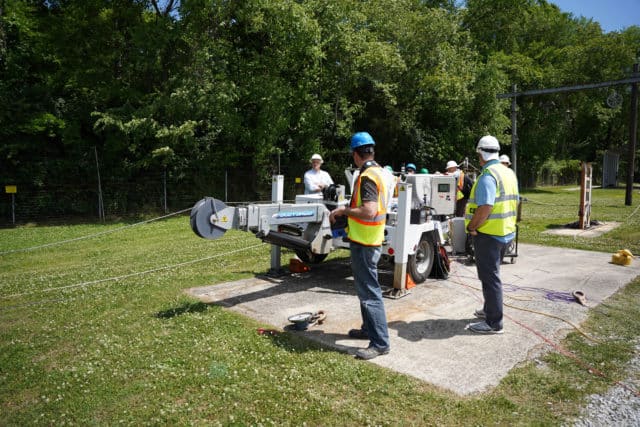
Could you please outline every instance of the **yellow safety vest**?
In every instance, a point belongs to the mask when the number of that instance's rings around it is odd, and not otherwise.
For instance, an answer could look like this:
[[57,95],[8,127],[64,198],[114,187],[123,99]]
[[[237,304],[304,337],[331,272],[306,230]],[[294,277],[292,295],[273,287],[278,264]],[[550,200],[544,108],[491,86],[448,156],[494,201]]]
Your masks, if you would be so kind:
[[381,166],[374,165],[366,168],[358,177],[354,189],[354,193],[351,198],[350,207],[355,208],[362,205],[360,184],[362,177],[366,177],[372,180],[376,184],[378,196],[377,205],[378,205],[376,214],[373,219],[362,219],[348,216],[348,236],[351,241],[367,246],[380,246],[384,239],[384,232],[386,220],[386,209],[388,196],[386,193],[386,185]]
[[[495,163],[483,169],[482,173],[491,175],[496,181],[496,195],[494,204],[488,219],[476,230],[482,233],[498,236],[505,236],[515,232],[516,228],[517,208],[519,196],[517,179],[512,170],[499,163]],[[475,197],[475,191],[479,178],[473,185],[467,205],[465,219],[466,228],[477,208]]]

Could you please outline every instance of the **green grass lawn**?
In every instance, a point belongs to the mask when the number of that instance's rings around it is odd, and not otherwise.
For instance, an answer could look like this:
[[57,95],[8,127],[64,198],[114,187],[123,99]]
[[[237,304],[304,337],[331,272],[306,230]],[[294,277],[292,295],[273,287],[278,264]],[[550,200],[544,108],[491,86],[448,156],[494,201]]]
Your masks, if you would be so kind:
[[[561,343],[589,364],[605,372],[606,379],[588,373],[570,358],[554,353],[514,369],[495,390],[479,395],[462,398],[420,381],[328,349],[287,334],[263,337],[255,332],[261,324],[217,306],[206,305],[184,295],[183,289],[254,276],[269,269],[269,248],[247,233],[232,231],[216,241],[201,240],[192,233],[186,215],[123,229],[93,238],[28,250],[24,249],[123,227],[124,223],[64,226],[24,226],[0,232],[0,425],[126,424],[349,425],[466,425],[559,424],[576,414],[588,394],[602,391],[626,375],[624,365],[631,357],[640,333],[640,282],[638,278],[600,306],[593,309],[583,328],[602,342],[594,343],[573,332]],[[624,207],[624,190],[594,190],[592,219],[622,223],[615,231],[593,239],[542,235],[543,230],[577,220],[579,192],[563,188],[547,188],[523,193],[527,198],[520,227],[520,242],[611,252],[624,248],[640,255],[640,194],[634,193],[634,206]],[[284,250],[283,261],[291,254]],[[344,251],[331,256],[346,256]]]

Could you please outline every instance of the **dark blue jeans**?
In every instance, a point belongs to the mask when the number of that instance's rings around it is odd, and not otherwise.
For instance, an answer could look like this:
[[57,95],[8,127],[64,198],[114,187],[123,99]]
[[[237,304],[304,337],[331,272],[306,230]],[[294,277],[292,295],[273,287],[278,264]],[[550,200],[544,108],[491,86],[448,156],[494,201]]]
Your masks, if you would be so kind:
[[501,242],[486,234],[479,233],[473,237],[474,255],[479,278],[482,284],[482,288],[484,299],[484,309],[487,324],[495,329],[502,329],[503,325],[503,294],[502,283],[500,277],[500,268],[503,250],[507,244]]
[[388,349],[390,345],[386,315],[383,300],[382,293],[378,278],[377,264],[381,255],[381,248],[364,246],[351,242],[350,246],[351,256],[351,265],[355,283],[356,292],[360,302],[360,306],[363,323],[361,328],[368,333],[370,341],[370,346],[380,349]]

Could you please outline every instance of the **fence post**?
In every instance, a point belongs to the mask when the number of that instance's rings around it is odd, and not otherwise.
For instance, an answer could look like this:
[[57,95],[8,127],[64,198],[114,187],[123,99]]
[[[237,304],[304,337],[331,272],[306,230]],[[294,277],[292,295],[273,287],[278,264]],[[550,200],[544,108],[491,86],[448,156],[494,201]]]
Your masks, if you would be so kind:
[[15,195],[17,192],[17,185],[6,185],[5,188],[5,192],[9,194],[11,194],[11,201],[12,221],[12,225],[16,226],[15,225]]
[[163,170],[163,179],[164,199],[164,210],[165,214],[168,213],[167,200],[167,191],[166,172],[166,165]]
[[103,199],[101,187],[101,181],[99,167],[98,155],[96,146],[94,146],[94,151],[96,163],[97,176],[98,186],[98,209],[99,219],[103,221],[105,220],[105,216],[104,209]]

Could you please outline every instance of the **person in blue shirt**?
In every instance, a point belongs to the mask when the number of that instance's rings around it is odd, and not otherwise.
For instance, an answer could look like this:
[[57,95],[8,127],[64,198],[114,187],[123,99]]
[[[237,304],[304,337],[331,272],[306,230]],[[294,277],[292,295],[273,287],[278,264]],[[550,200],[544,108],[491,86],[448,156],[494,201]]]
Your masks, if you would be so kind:
[[475,260],[479,278],[482,284],[484,303],[483,308],[475,311],[474,316],[484,320],[466,325],[471,332],[498,334],[503,333],[503,302],[502,283],[500,277],[500,267],[505,247],[514,239],[516,230],[517,205],[519,196],[517,180],[514,172],[499,162],[499,142],[495,137],[488,135],[481,138],[477,145],[478,158],[482,167],[481,173],[472,188],[465,216],[466,231],[472,236]]

